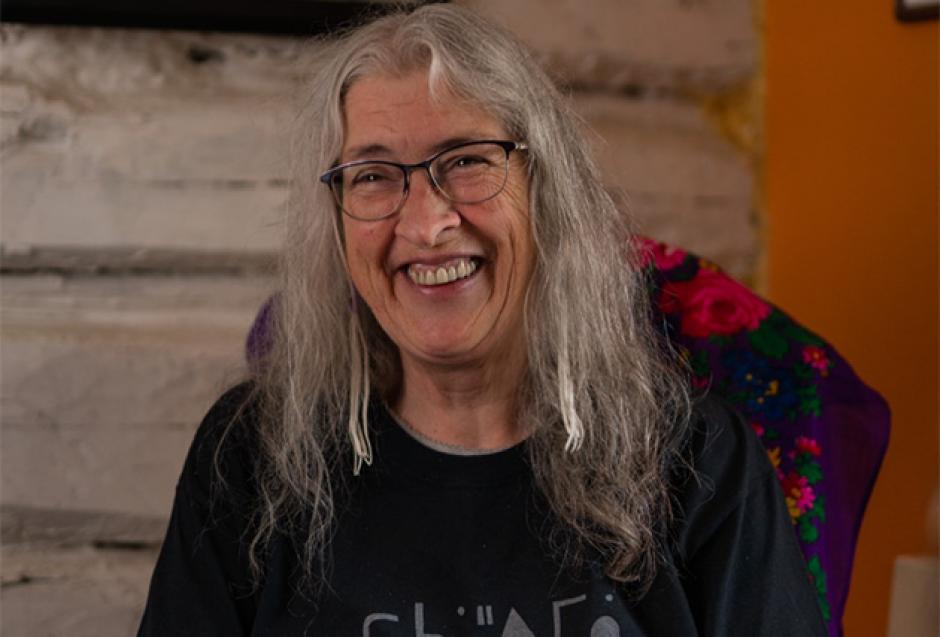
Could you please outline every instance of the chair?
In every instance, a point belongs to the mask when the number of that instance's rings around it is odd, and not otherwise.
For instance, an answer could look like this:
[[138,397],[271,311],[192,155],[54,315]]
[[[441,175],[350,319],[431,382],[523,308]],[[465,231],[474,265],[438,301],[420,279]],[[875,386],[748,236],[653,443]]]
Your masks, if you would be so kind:
[[[717,392],[737,408],[760,438],[776,471],[831,637],[842,636],[842,618],[847,596],[855,547],[862,517],[887,447],[890,417],[888,406],[882,397],[864,384],[832,346],[702,258],[649,239],[639,238],[639,249],[648,273],[655,320],[662,333],[688,362],[693,387]],[[249,366],[257,365],[269,342],[268,324],[276,307],[276,296],[269,299],[260,310],[245,342]]]

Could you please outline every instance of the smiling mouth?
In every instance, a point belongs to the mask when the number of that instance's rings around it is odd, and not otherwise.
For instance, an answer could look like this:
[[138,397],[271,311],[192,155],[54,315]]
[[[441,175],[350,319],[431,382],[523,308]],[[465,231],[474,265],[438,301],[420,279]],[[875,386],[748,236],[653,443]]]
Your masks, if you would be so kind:
[[467,278],[474,274],[479,266],[479,260],[472,257],[462,257],[440,264],[434,265],[410,264],[407,268],[407,275],[414,283],[424,286],[436,286],[443,285]]

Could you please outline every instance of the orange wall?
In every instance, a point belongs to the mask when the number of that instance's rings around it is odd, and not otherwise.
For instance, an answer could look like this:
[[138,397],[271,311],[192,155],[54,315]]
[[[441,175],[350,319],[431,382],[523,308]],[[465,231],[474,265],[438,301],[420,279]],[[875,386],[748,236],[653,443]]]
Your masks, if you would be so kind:
[[847,637],[885,634],[894,556],[936,550],[926,531],[926,505],[937,484],[938,436],[938,78],[937,21],[902,25],[893,18],[893,0],[814,2],[807,0],[765,0],[766,154],[764,191],[768,230],[767,288],[771,299],[833,342],[865,381],[880,391],[892,406],[893,426],[889,450],[862,528],[845,624]]

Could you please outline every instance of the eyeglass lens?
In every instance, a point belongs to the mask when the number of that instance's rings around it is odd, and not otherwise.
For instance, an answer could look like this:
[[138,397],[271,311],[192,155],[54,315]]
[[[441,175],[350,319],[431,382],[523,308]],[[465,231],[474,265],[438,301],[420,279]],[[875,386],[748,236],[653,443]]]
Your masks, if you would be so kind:
[[[477,143],[459,147],[441,154],[430,165],[429,170],[434,184],[446,198],[456,203],[478,203],[496,196],[506,184],[508,169],[508,153],[502,145],[491,143]],[[338,204],[351,216],[362,219],[377,219],[391,215],[398,210],[406,195],[406,169],[396,164],[379,162],[367,162],[346,167],[332,178],[331,187]]]

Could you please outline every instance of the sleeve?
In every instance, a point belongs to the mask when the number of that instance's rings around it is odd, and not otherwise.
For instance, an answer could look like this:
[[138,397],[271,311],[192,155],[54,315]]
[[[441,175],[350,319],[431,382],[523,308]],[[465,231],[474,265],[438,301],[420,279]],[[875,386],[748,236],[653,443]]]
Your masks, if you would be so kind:
[[[247,552],[241,538],[246,529],[250,459],[246,446],[243,425],[248,389],[244,384],[226,393],[211,409],[197,431],[178,483],[168,528],[153,574],[138,637],[219,636],[236,637],[250,633],[253,613],[252,589],[247,567]],[[225,481],[224,486],[216,475],[217,460]]]
[[684,585],[701,634],[709,636],[744,635],[765,637],[826,636],[827,632],[821,612],[774,469],[755,435],[730,408],[716,401],[711,401],[703,410],[695,457],[696,477],[689,479],[695,486],[687,492],[683,504],[686,520],[680,545],[684,548]]

